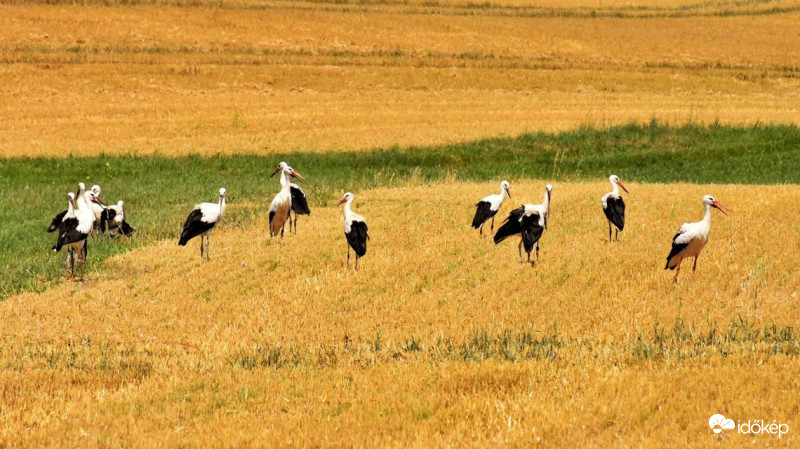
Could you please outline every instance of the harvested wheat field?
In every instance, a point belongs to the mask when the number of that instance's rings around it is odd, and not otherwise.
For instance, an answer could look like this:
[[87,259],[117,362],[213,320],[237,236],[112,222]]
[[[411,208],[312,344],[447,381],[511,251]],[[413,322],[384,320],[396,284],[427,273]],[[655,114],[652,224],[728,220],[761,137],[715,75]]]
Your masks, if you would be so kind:
[[48,5],[15,1],[0,7],[0,124],[0,156],[126,154],[212,154],[358,150],[382,147],[438,144],[533,131],[564,131],[586,123],[600,128],[654,118],[669,124],[720,122],[740,125],[799,122],[800,2],[795,0],[730,2],[656,1],[545,1],[532,4],[515,0],[481,3],[464,0],[429,1],[237,1],[215,2],[86,1],[84,6],[55,0]]
[[[788,435],[731,435],[732,443],[775,448],[797,445],[800,343],[797,337],[800,224],[800,190],[795,186],[755,186],[628,183],[628,221],[619,243],[608,243],[599,197],[608,190],[608,183],[556,183],[540,261],[534,266],[518,263],[515,240],[496,245],[470,228],[473,199],[496,189],[495,183],[473,184],[451,182],[357,191],[354,208],[369,220],[371,240],[359,271],[344,269],[345,246],[340,209],[319,206],[282,247],[268,239],[264,222],[223,227],[213,233],[211,262],[199,260],[196,241],[179,248],[171,239],[112,258],[84,283],[64,283],[42,294],[21,294],[0,302],[0,417],[0,440],[7,446],[115,447],[120,446],[175,447],[223,446],[446,447],[458,446],[571,447],[718,447],[707,421],[712,414],[789,423]],[[709,192],[735,211],[729,217],[713,211],[711,240],[702,255],[695,282],[686,268],[677,285],[663,266],[672,235],[681,223],[702,218],[701,196]],[[502,205],[501,216],[520,203],[540,201],[545,180],[512,183],[513,200]],[[409,209],[424,196],[426,213],[410,218]],[[751,232],[752,221],[767,225],[759,234]]]

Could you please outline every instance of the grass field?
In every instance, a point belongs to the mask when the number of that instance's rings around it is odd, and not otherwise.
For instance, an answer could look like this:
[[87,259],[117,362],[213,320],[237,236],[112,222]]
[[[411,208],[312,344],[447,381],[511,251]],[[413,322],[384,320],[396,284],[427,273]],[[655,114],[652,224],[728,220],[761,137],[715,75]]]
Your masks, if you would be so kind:
[[[800,130],[800,0],[491,0],[13,0],[0,3],[0,115],[0,270],[0,447],[798,447],[800,380],[800,267]],[[106,201],[123,199],[136,235],[131,243],[91,239],[86,282],[69,282],[63,277],[64,255],[50,252],[56,237],[43,231],[78,181],[102,184]],[[498,188],[500,179],[510,180],[512,196],[499,215],[524,202],[540,202],[546,182],[554,184],[552,213],[537,265],[518,264],[515,240],[496,246],[469,227],[475,201]],[[306,176],[312,210],[282,247],[268,239],[265,208],[279,184],[267,176],[282,159]],[[678,225],[701,219],[703,194],[712,194],[734,213],[713,213],[711,240],[701,256],[696,281],[688,268],[677,285],[662,265]],[[196,241],[176,246],[180,225],[195,202],[213,200],[223,185],[229,192],[229,212],[212,237],[210,262],[200,261]],[[346,270],[340,210],[331,205],[346,189],[356,193],[355,209],[369,220],[371,240],[359,271]],[[614,172],[630,187],[626,228],[619,243],[609,243],[599,203]],[[735,420],[788,423],[787,435],[738,434],[720,443],[708,427],[709,417],[717,412]]]
[[[542,260],[534,267],[518,264],[514,241],[495,246],[469,229],[472,199],[496,188],[495,183],[450,183],[356,191],[356,210],[368,218],[372,239],[359,273],[343,269],[345,244],[337,208],[318,206],[284,248],[268,241],[262,223],[225,228],[214,234],[211,263],[200,261],[195,244],[181,249],[171,239],[112,258],[84,283],[64,283],[41,294],[25,294],[4,300],[0,350],[3,439],[12,445],[109,446],[119,445],[194,446],[201,440],[216,445],[303,446],[365,446],[531,445],[716,446],[706,423],[713,412],[797,424],[798,362],[798,226],[800,191],[796,186],[757,186],[630,183],[628,224],[619,244],[607,244],[605,223],[597,202],[607,183],[557,182],[554,189],[552,222],[542,241]],[[673,284],[663,264],[672,234],[682,222],[701,218],[700,196],[709,192],[736,211],[731,215],[714,214],[712,238],[700,261],[697,281]],[[545,179],[513,183],[514,203],[539,200]],[[797,438],[792,432],[784,438],[732,436],[764,446],[793,445]],[[407,213],[423,197],[427,212],[409,221]],[[771,225],[761,234],[750,233],[752,220]]]
[[0,5],[0,95],[6,100],[0,110],[0,152],[6,156],[94,156],[101,152],[174,155],[231,153],[272,154],[293,151],[339,151],[440,144],[540,131],[569,131],[584,123],[601,128],[654,118],[673,125],[720,122],[741,125],[800,122],[798,80],[800,2],[794,0],[723,2],[664,1],[544,2],[527,7],[516,1],[479,2],[451,1],[305,2],[287,1],[165,2],[59,2],[52,5]]
[[[42,232],[56,213],[66,208],[66,194],[79,181],[102,185],[107,203],[124,199],[130,223],[138,230],[133,246],[177,238],[185,217],[196,202],[214,200],[218,187],[226,187],[230,194],[229,226],[249,225],[266,217],[265,208],[277,188],[277,180],[267,178],[279,161],[285,159],[310,179],[306,189],[313,207],[329,205],[345,191],[413,184],[417,182],[499,179],[504,177],[512,181],[529,178],[548,179],[553,181],[602,179],[613,171],[627,181],[761,184],[800,183],[800,132],[795,126],[781,126],[741,128],[718,125],[709,127],[689,126],[675,128],[652,123],[646,126],[632,125],[605,130],[583,129],[568,133],[528,135],[429,148],[392,149],[328,154],[308,153],[267,156],[184,157],[180,158],[123,156],[56,159],[6,159],[0,167],[0,185],[8,200],[8,207],[0,211],[0,221],[9,223],[0,230],[0,264],[5,274],[0,283],[0,297],[22,290],[43,290],[62,275],[63,259],[47,253],[56,236]],[[90,270],[106,257],[132,247],[103,239],[92,240]],[[464,198],[465,208],[477,198]]]

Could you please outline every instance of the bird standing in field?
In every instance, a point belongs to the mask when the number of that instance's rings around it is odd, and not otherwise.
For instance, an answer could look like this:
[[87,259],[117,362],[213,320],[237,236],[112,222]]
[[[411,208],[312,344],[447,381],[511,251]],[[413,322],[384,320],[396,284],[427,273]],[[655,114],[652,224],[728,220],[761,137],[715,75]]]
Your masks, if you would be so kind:
[[475,205],[476,209],[475,215],[472,222],[472,227],[480,230],[480,235],[482,235],[482,228],[486,221],[491,219],[491,232],[494,228],[494,218],[501,206],[504,200],[506,195],[510,198],[509,183],[504,179],[500,184],[501,189],[499,194],[495,194],[489,195],[483,198]]
[[[88,207],[81,209],[76,207],[75,195],[71,191],[68,195],[68,208],[61,221],[58,226],[58,239],[56,245],[52,247],[53,252],[58,252],[63,248],[67,248],[67,268],[71,274],[71,279],[74,281],[76,258],[81,267],[81,281],[83,278],[85,261],[88,251],[87,238],[92,229],[94,221],[94,216],[92,210]],[[84,193],[82,202],[88,205],[95,201],[94,194],[90,191]]]
[[352,248],[356,254],[355,269],[358,270],[358,260],[365,255],[369,238],[367,225],[364,217],[353,212],[351,207],[354,197],[352,193],[348,192],[335,204],[338,206],[345,202],[344,213],[344,232],[348,245],[346,266],[349,267],[350,255],[350,248]]
[[92,209],[95,219],[93,226],[93,229],[101,231],[103,233],[105,233],[105,227],[102,221],[103,212],[106,210],[106,206],[104,202],[100,199],[100,196],[102,191],[100,185],[92,185],[91,190],[94,194],[97,201],[91,204]]
[[[291,200],[291,211],[295,213],[294,219],[294,223],[293,225],[291,216],[289,217],[290,233],[292,230],[292,224],[294,227],[294,234],[297,234],[297,215],[309,215],[311,213],[305,193],[299,185],[290,182],[289,184]],[[281,170],[288,165],[286,162],[280,162],[278,168]],[[280,180],[282,188],[286,181],[285,177],[281,175]]]
[[629,192],[617,175],[610,175],[609,180],[612,186],[612,191],[604,195],[601,200],[603,211],[608,221],[609,231],[609,241],[611,241],[612,223],[616,229],[615,240],[618,241],[618,233],[624,229],[625,219],[625,204],[619,192],[620,187],[627,193]]
[[124,202],[120,199],[116,205],[109,205],[103,212],[101,218],[101,232],[106,232],[106,223],[109,222],[107,228],[111,237],[124,236],[130,238],[135,230],[135,229],[131,227],[125,219]]
[[542,204],[525,204],[512,211],[498,230],[494,237],[495,244],[498,244],[507,238],[517,234],[521,234],[521,239],[518,249],[521,264],[522,262],[522,247],[524,246],[527,256],[527,262],[530,263],[530,254],[535,246],[536,252],[536,260],[539,260],[539,241],[547,225],[550,205],[552,185],[547,184],[546,190]]
[[727,215],[726,209],[730,210],[723,205],[716,201],[714,197],[710,195],[705,195],[702,200],[705,210],[704,218],[698,222],[682,224],[673,238],[671,250],[666,260],[665,269],[676,270],[674,281],[677,282],[678,276],[683,258],[694,257],[694,262],[692,274],[694,280],[698,256],[708,241],[710,233],[711,208],[715,208]]
[[200,249],[200,254],[202,259],[204,254],[203,241],[205,237],[205,254],[206,260],[210,260],[210,233],[216,225],[222,221],[226,206],[226,198],[227,192],[225,188],[220,188],[219,193],[219,199],[218,203],[211,203],[205,202],[195,205],[186,220],[178,244],[184,247],[188,241],[199,235],[201,236]]
[[269,218],[270,238],[277,236],[279,232],[281,238],[280,243],[282,247],[283,244],[283,237],[285,224],[289,218],[292,206],[291,184],[290,178],[295,178],[301,181],[306,181],[303,177],[284,162],[281,162],[270,177],[281,171],[281,189],[271,202],[269,210]]

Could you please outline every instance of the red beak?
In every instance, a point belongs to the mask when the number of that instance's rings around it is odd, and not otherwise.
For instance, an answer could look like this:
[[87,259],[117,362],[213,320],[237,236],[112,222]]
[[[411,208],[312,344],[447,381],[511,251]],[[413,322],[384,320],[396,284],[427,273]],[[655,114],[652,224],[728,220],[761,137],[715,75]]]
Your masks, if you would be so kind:
[[626,193],[630,193],[629,192],[625,186],[621,181],[618,181],[617,183]]
[[728,215],[728,212],[732,212],[733,211],[720,203],[716,201],[712,202],[712,206],[716,208],[722,212],[723,214]]
[[301,181],[304,182],[307,180],[301,175],[295,171],[293,171],[291,175],[292,177],[296,178]]
[[269,176],[272,177],[276,174],[281,171],[281,167],[279,167],[274,170],[274,172]]
[[340,205],[346,201],[346,197],[342,197],[335,205],[335,206],[339,206]]

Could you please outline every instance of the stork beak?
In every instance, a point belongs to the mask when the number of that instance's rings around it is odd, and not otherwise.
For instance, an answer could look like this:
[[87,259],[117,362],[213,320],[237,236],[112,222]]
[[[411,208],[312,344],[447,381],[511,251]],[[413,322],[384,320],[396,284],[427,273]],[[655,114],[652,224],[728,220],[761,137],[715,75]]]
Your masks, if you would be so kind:
[[291,176],[303,182],[306,182],[306,179],[296,171],[293,171]]
[[508,188],[505,189],[505,190],[510,200],[511,196],[510,193],[510,189]]
[[732,212],[733,211],[720,203],[716,201],[712,202],[712,206],[716,208],[722,212],[723,214],[728,215],[728,212]]
[[94,197],[96,203],[100,204],[101,205],[105,208],[109,207],[98,197]]
[[627,193],[629,193],[628,189],[625,186],[620,180],[617,184]]
[[347,198],[343,197],[335,204],[335,206],[339,206],[340,205],[346,201],[346,199]]
[[281,167],[277,167],[279,168],[276,168],[270,176],[270,178],[274,176],[276,174],[281,171]]

